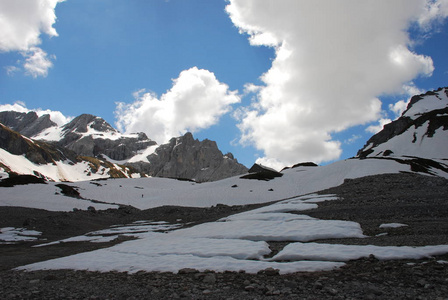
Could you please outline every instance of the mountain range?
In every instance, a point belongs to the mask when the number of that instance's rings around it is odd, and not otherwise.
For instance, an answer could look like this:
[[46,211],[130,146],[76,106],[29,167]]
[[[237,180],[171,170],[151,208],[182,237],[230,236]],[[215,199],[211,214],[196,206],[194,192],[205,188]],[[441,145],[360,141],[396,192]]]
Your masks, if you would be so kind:
[[0,112],[0,148],[4,150],[3,154],[0,159],[0,164],[5,172],[14,172],[20,174],[36,174],[49,180],[60,181],[76,181],[88,179],[115,177],[140,177],[152,176],[188,179],[201,182],[217,180],[228,177],[246,173],[248,169],[238,162],[231,153],[223,154],[218,148],[216,143],[207,139],[203,141],[195,140],[190,132],[172,139],[166,144],[159,145],[154,141],[149,139],[145,133],[122,134],[101,118],[87,114],[80,115],[65,125],[59,126],[51,120],[49,115],[38,116],[35,112],[22,113],[13,111]]
[[[184,179],[200,182],[214,181],[247,173],[248,169],[237,161],[231,153],[223,154],[218,148],[216,142],[208,140],[200,141],[194,138],[191,133],[172,138],[168,143],[159,145],[144,133],[122,134],[100,117],[84,114],[61,126],[52,121],[49,115],[38,116],[35,112],[22,113],[13,111],[0,112],[0,170],[5,178],[11,174],[31,174],[53,181],[75,181],[113,177],[133,178],[151,176]],[[353,159],[379,159],[393,161],[410,166],[411,171],[423,172],[438,175],[447,173],[448,143],[448,88],[440,88],[434,91],[412,97],[406,109],[399,118],[384,126],[382,130],[371,137]],[[248,178],[257,178],[257,176],[248,176]],[[295,167],[303,165],[298,163]]]

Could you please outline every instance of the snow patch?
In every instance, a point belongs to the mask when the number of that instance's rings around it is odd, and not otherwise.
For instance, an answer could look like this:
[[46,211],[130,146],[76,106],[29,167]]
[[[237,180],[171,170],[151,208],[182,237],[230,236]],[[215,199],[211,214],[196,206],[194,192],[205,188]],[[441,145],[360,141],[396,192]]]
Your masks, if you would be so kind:
[[398,246],[378,246],[368,245],[364,246],[356,245],[325,244],[315,243],[293,243],[288,245],[270,260],[309,260],[332,261],[340,261],[340,262],[358,259],[372,255],[381,260],[404,259],[419,259],[436,255],[440,255],[448,253],[448,245],[426,246],[420,247]]

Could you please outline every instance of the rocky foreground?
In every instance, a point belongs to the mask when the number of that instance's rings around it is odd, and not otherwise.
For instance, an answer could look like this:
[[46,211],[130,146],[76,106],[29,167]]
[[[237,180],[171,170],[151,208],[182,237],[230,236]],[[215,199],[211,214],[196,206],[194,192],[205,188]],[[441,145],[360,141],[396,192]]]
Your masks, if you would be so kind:
[[[448,255],[418,260],[380,261],[374,257],[348,262],[346,266],[333,271],[325,272],[279,275],[276,270],[268,269],[257,274],[200,272],[186,268],[177,274],[168,273],[142,272],[136,274],[116,273],[103,273],[65,270],[29,272],[10,271],[14,267],[28,263],[108,246],[112,244],[94,245],[87,243],[77,243],[40,248],[30,248],[30,243],[17,245],[0,245],[0,294],[3,299],[222,299],[422,299],[448,299]],[[390,245],[401,246],[448,244],[448,180],[426,176],[406,174],[372,176],[348,181],[339,187],[327,190],[322,193],[336,193],[342,200],[319,203],[319,208],[305,213],[311,216],[326,219],[350,220],[359,222],[369,238],[319,241],[330,243]],[[222,206],[209,209],[190,209],[175,207],[168,207],[145,211],[128,208],[111,212],[88,212],[54,213],[16,208],[0,208],[0,227],[23,225],[43,232],[49,240],[55,240],[72,235],[79,234],[131,220],[152,217],[157,220],[177,220],[181,218],[186,222],[202,223],[255,207],[238,206],[234,207]],[[403,223],[409,226],[387,229],[379,229],[379,225],[384,223]],[[274,253],[289,243],[269,243]]]

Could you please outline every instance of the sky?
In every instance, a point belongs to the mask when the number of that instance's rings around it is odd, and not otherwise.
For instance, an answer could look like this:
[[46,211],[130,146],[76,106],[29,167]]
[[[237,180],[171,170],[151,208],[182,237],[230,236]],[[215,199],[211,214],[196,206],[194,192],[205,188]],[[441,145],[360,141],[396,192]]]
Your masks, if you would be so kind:
[[37,111],[41,114],[50,113],[57,123],[62,124],[83,113],[89,113],[103,118],[123,133],[144,132],[159,144],[190,131],[197,138],[215,140],[223,153],[232,152],[239,161],[249,167],[255,162],[277,168],[307,161],[325,164],[353,156],[382,125],[399,117],[411,96],[448,85],[448,23],[448,0],[390,0],[386,1],[328,0],[310,1],[298,0],[48,0],[0,0],[0,110]]

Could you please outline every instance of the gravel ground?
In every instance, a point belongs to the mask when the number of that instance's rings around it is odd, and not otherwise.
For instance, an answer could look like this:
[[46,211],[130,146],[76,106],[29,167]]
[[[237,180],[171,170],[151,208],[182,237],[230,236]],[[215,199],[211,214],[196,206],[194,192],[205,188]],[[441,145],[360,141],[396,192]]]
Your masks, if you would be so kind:
[[[88,243],[73,243],[41,248],[30,248],[30,242],[13,245],[0,245],[0,293],[2,299],[222,299],[433,299],[448,299],[448,255],[420,260],[379,261],[373,257],[352,261],[342,268],[334,271],[280,275],[274,270],[266,270],[260,274],[199,272],[188,269],[176,274],[169,273],[143,272],[131,275],[124,273],[102,273],[64,270],[52,271],[24,272],[10,271],[13,267],[33,262],[112,245],[108,243],[100,245]],[[312,216],[323,219],[353,220],[360,223],[365,233],[371,237],[364,239],[325,240],[318,242],[335,243],[389,245],[419,245],[448,244],[448,180],[431,177],[408,174],[394,174],[368,177],[346,181],[343,185],[321,192],[337,194],[341,199],[319,203],[319,208],[306,213]],[[139,211],[128,207],[121,210],[98,212],[51,213],[47,211],[0,207],[0,227],[12,226],[32,228],[44,232],[44,237],[50,241],[105,228],[113,224],[121,224],[139,220],[162,220],[172,222],[179,221],[190,225],[215,220],[227,215],[254,208],[258,206],[219,206],[210,209],[167,207],[144,211]],[[379,225],[384,223],[403,223],[409,226],[392,229],[380,229]],[[275,253],[289,243],[269,243]],[[386,231],[387,235],[375,236]]]

